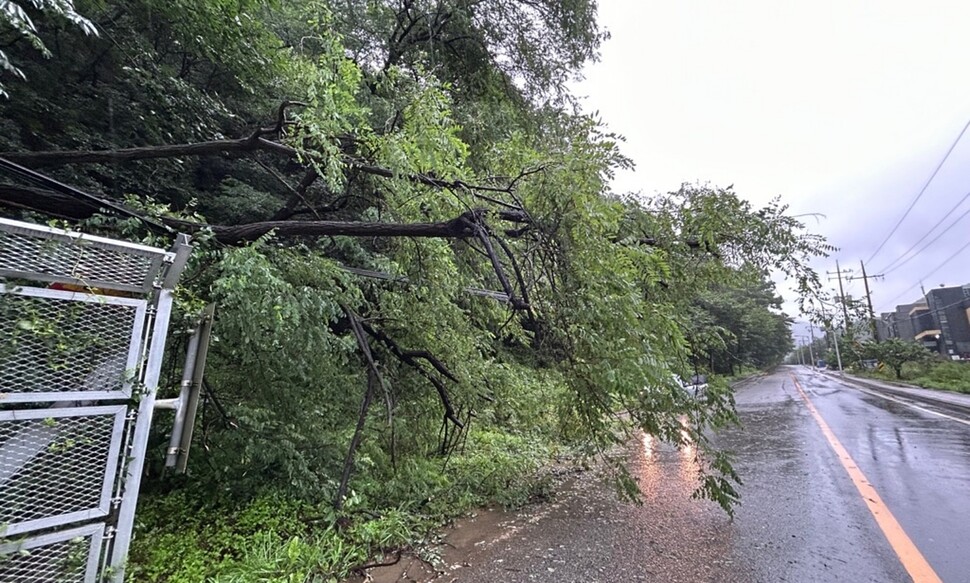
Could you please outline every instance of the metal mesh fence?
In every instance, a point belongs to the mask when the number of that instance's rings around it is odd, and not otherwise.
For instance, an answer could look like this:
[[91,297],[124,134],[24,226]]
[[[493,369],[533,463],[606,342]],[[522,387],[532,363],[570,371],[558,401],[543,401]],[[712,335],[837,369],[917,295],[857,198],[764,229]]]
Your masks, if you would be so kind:
[[0,581],[23,583],[84,583],[93,581],[96,568],[96,559],[100,546],[102,525],[66,531],[57,535],[29,538],[17,543],[0,545]]
[[140,247],[127,248],[105,244],[93,238],[54,236],[43,237],[43,230],[30,231],[10,227],[0,229],[0,275],[30,274],[33,279],[54,280],[73,280],[95,287],[117,287],[147,291],[157,270],[159,260],[163,254],[157,251],[154,256],[149,252],[136,252]]
[[[0,582],[122,582],[131,538],[139,488],[175,286],[191,249],[188,236],[179,235],[170,251],[0,218]],[[112,538],[101,541],[107,524],[111,524]],[[137,399],[131,399],[135,385],[139,387]]]
[[0,523],[4,528],[0,536],[7,536],[80,519],[104,516],[108,512],[118,449],[117,442],[123,427],[125,406],[0,412]]
[[[144,301],[77,294],[59,294],[63,296],[85,297],[88,301],[35,297],[13,293],[0,293],[0,401],[14,393],[106,392],[127,390],[138,360],[138,345]],[[58,295],[46,289],[35,292]]]

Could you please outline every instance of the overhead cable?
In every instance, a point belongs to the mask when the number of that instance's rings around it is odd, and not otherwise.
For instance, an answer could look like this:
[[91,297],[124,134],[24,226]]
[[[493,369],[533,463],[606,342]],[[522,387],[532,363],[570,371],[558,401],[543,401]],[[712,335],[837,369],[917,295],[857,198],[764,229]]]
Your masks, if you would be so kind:
[[865,262],[870,263],[878,254],[893,235],[921,198],[944,164],[970,126],[970,119],[966,124],[949,148],[944,156],[925,183],[917,195],[901,217],[872,254]]
[[17,177],[25,181],[80,200],[99,208],[107,209],[124,216],[135,218],[142,222],[153,232],[174,233],[172,228],[162,223],[117,204],[100,198],[63,183],[30,169],[0,157],[0,172],[4,172]]
[[[932,239],[912,255],[899,262],[908,253],[912,250],[914,246],[886,268],[880,271],[884,274],[891,273],[904,265],[927,249],[951,229],[965,218],[970,212],[970,208],[968,208]],[[941,218],[941,222],[951,214],[956,207]],[[935,225],[920,241],[921,241],[937,227]],[[964,200],[968,197],[970,197],[970,193],[968,193]]]
[[921,277],[920,280],[924,280],[933,275],[938,271],[944,266],[955,258],[959,256],[963,251],[970,247],[970,240],[960,248],[941,263],[932,269],[932,270]]
[[887,302],[890,304],[897,299],[919,285],[921,281],[926,279],[934,274],[968,248],[970,248],[970,241],[969,241],[941,263],[935,267],[929,272],[917,279],[917,282]]
[[901,297],[905,295],[911,290],[912,290],[921,284],[917,282],[902,292],[892,298],[885,303],[891,304],[895,301]]

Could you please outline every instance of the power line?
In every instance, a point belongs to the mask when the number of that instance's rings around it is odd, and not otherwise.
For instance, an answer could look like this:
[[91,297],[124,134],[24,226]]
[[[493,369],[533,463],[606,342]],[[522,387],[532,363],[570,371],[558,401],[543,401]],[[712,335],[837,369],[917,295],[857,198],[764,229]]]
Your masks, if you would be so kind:
[[860,277],[850,277],[849,280],[859,279],[863,280],[865,288],[865,295],[869,313],[869,320],[873,335],[873,337],[877,343],[880,342],[878,328],[875,322],[875,316],[869,284],[869,279],[876,279],[883,278],[885,274],[871,275],[867,275],[864,262],[860,261],[862,276]]
[[918,255],[941,236],[942,234],[946,232],[970,212],[970,208],[940,234],[929,243],[912,256],[906,259],[898,265],[895,265],[917,247],[924,240],[970,197],[970,192],[968,192],[957,203],[942,215],[938,222],[931,227],[927,232],[906,251],[900,255],[892,262],[879,271],[887,273],[896,269]]
[[883,270],[884,274],[889,273],[898,269],[923,252],[939,239],[954,226],[957,224],[970,213],[970,208],[968,208],[945,229],[938,234],[938,235],[928,242],[918,251],[913,255],[909,257],[891,269]]
[[19,178],[24,181],[83,201],[96,208],[102,208],[110,210],[121,215],[137,219],[155,233],[175,233],[172,228],[158,221],[136,212],[123,206],[90,194],[5,159],[0,157],[0,172]]
[[895,301],[901,297],[905,295],[910,291],[917,287],[920,284],[917,282],[896,296],[889,300],[888,300],[887,304],[891,304]]
[[897,230],[901,224],[912,210],[923,195],[930,184],[936,176],[948,158],[970,126],[970,119],[966,124],[949,148],[943,158],[936,167],[921,189],[918,194],[894,226],[889,233],[879,245],[874,253],[865,261],[870,264],[872,260],[879,253],[884,246]]
[[965,250],[970,247],[970,241],[969,241],[945,260],[923,276],[919,278],[917,283],[908,288],[887,302],[890,304],[897,299],[919,285],[919,282],[931,276],[948,263],[958,256]]
[[924,280],[936,273],[940,269],[952,260],[957,257],[965,250],[970,247],[970,241],[969,241],[959,249],[945,260],[919,279]]

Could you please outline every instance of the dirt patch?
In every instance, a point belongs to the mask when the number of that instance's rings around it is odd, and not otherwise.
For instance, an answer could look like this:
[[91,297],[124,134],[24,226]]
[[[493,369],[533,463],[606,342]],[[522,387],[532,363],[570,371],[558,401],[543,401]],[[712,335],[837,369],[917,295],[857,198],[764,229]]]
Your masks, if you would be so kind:
[[479,563],[496,545],[508,541],[526,527],[537,523],[559,505],[556,501],[569,498],[575,489],[577,482],[592,473],[572,470],[563,472],[556,480],[554,500],[530,505],[520,510],[507,510],[500,508],[485,508],[455,522],[443,532],[440,541],[430,545],[421,555],[412,552],[404,553],[397,564],[369,569],[365,575],[351,578],[343,583],[423,583],[456,581],[461,570]]

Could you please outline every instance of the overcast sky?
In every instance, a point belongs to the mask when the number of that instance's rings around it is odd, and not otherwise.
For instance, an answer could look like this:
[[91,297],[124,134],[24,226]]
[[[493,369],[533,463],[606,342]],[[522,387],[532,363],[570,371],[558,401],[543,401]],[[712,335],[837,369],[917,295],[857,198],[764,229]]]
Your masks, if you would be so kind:
[[[760,205],[779,194],[794,214],[823,213],[823,218],[808,220],[812,229],[826,236],[841,251],[814,266],[820,271],[835,270],[835,260],[859,274],[859,260],[867,260],[898,221],[970,119],[970,1],[881,1],[683,0],[600,0],[600,22],[612,35],[602,48],[600,61],[586,68],[584,81],[574,86],[590,112],[598,111],[602,120],[627,139],[624,150],[637,164],[636,171],[618,175],[613,189],[651,194],[676,190],[680,183],[699,181],[734,187],[740,195]],[[917,249],[970,208],[970,135],[968,131],[899,229],[867,266],[869,274],[887,273],[883,281],[870,281],[877,313],[920,298],[919,280],[928,287],[970,283],[970,247],[957,251],[970,243],[970,213],[917,257],[892,271],[885,270],[948,213],[948,217]],[[861,281],[854,281],[845,292],[857,297],[864,293]]]

